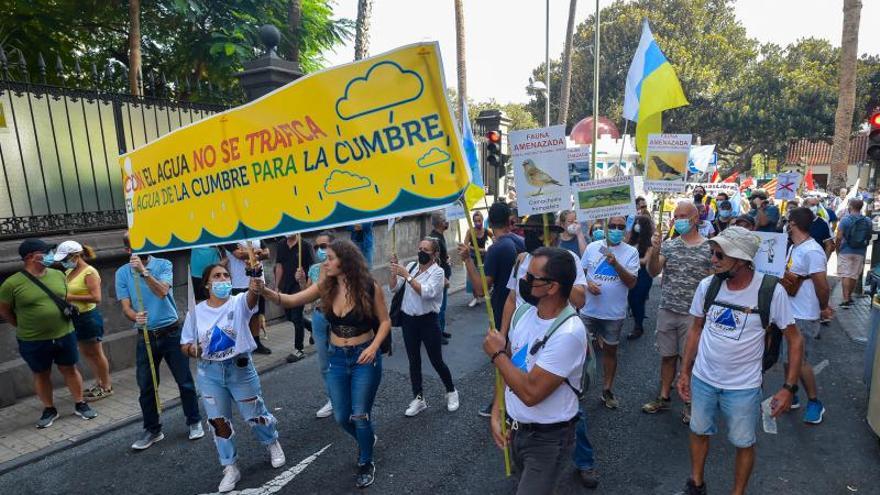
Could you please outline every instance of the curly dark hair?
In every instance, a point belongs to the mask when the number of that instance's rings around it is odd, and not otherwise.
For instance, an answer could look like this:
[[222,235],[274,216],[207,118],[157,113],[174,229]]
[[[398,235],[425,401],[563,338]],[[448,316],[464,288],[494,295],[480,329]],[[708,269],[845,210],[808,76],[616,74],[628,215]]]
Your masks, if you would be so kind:
[[630,235],[628,243],[638,249],[640,257],[644,257],[647,250],[651,247],[652,239],[654,232],[654,224],[650,217],[642,215],[637,215],[634,220],[634,226],[639,225],[640,232],[635,232],[634,229],[630,231]]
[[[348,287],[347,302],[353,304],[353,314],[358,317],[371,319],[375,317],[373,305],[376,284],[368,269],[365,258],[357,246],[348,239],[336,239],[328,246],[328,250],[332,250],[340,262],[340,269],[345,278]],[[320,282],[319,287],[322,309],[323,314],[331,314],[333,310],[333,301],[340,286],[338,278],[327,276]]]

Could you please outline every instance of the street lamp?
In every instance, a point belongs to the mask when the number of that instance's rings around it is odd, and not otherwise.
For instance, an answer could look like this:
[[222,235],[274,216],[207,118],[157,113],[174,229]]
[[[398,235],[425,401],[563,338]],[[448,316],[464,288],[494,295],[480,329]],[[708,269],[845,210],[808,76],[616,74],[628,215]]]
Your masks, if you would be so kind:
[[541,95],[545,100],[546,109],[545,110],[545,127],[549,127],[550,124],[549,119],[549,108],[550,104],[549,97],[549,92],[547,86],[544,82],[540,81],[536,81],[530,77],[529,80],[529,85],[527,89],[533,93]]

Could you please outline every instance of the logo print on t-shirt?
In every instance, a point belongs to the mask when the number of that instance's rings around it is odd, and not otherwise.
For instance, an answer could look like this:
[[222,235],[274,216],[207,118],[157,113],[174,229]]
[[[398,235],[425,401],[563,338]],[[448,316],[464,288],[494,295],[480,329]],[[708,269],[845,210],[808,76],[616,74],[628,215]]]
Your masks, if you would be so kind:
[[516,367],[525,372],[528,372],[526,360],[527,356],[528,346],[523,346],[511,359],[512,362]]
[[716,335],[735,340],[739,340],[742,334],[746,317],[744,312],[721,306],[713,305],[710,309],[707,315],[707,328]]
[[593,276],[598,279],[604,281],[611,281],[618,280],[619,276],[617,272],[613,266],[608,262],[607,258],[603,258],[599,265],[594,269]]
[[216,325],[211,329],[211,335],[207,350],[208,354],[218,354],[233,348],[235,345],[235,341]]

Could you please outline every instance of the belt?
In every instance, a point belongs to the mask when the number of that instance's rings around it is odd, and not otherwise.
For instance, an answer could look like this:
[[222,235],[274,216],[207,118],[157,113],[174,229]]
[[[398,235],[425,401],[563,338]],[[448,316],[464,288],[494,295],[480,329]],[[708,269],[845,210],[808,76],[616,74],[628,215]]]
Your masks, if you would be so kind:
[[542,432],[550,432],[555,431],[569,427],[575,423],[580,418],[576,414],[574,417],[567,421],[548,424],[534,423],[522,423],[517,421],[509,416],[506,417],[506,422],[512,430],[516,430]]
[[173,323],[173,324],[151,331],[150,332],[151,337],[158,339],[166,337],[178,330],[179,326],[177,322]]

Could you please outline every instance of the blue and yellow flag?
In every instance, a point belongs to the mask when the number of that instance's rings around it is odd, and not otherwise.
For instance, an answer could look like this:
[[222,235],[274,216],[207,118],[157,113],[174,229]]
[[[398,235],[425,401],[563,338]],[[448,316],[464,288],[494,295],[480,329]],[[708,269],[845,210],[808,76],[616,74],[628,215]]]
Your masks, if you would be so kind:
[[479,200],[485,196],[484,188],[477,150],[477,145],[473,134],[466,103],[462,107],[462,145],[469,168],[471,177],[471,181],[464,193],[465,202],[468,209],[473,208]]
[[626,84],[623,117],[638,123],[636,131],[636,148],[642,156],[646,156],[648,135],[661,133],[662,125],[662,111],[690,104],[684,94],[674,69],[661,50],[654,38],[647,20],[645,20],[639,45],[629,70]]

